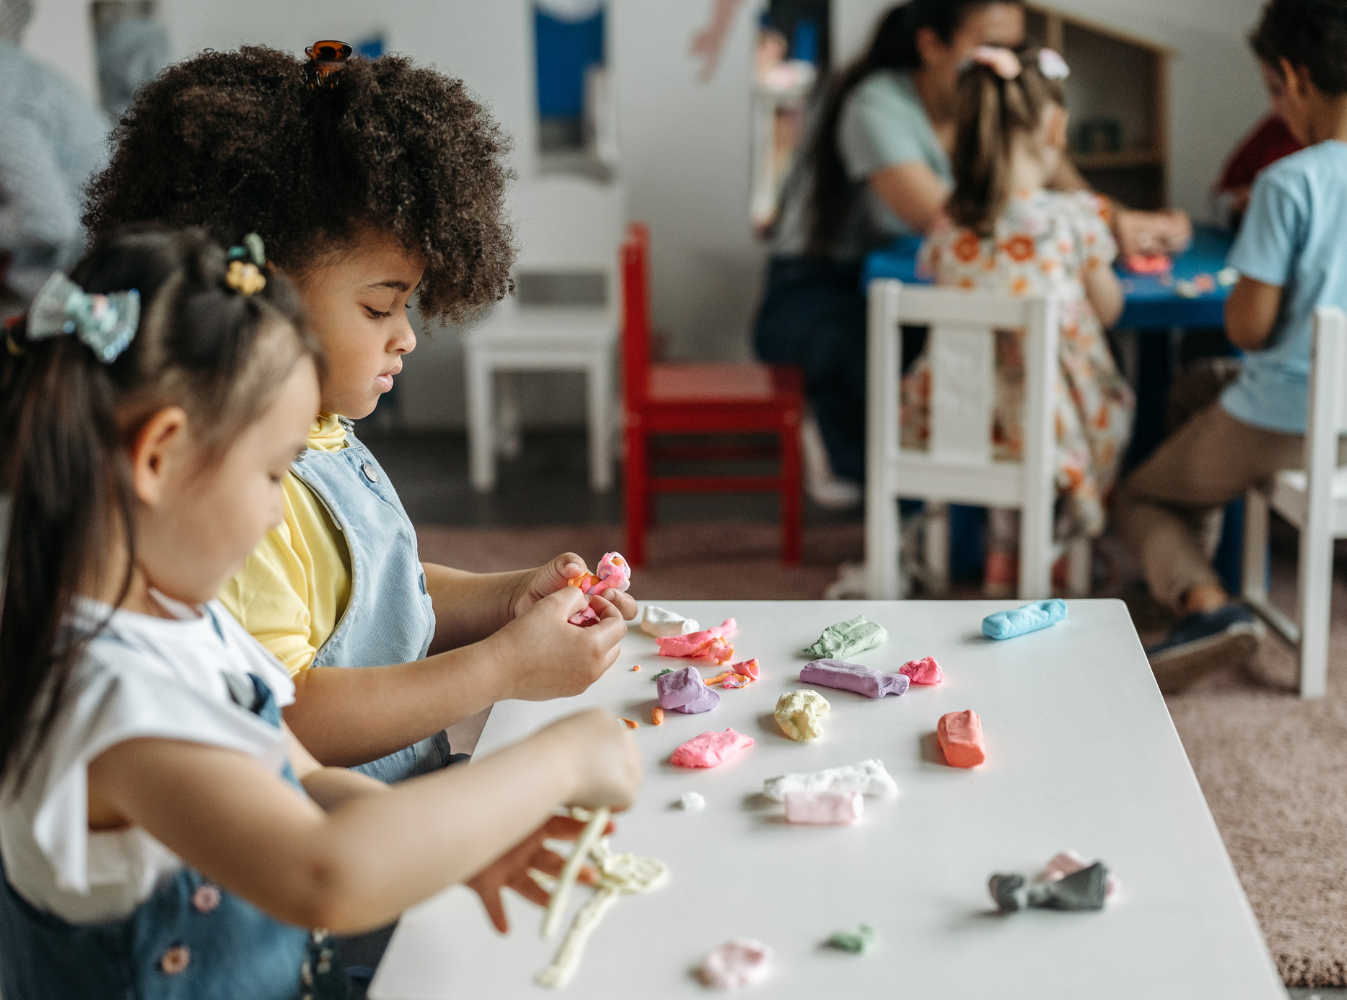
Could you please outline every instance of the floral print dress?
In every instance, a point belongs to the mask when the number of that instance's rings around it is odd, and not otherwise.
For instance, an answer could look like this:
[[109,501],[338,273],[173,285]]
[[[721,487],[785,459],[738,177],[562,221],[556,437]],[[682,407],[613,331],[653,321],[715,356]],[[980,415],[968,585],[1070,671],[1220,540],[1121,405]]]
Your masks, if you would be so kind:
[[[1096,536],[1104,529],[1106,499],[1115,482],[1124,448],[1130,435],[1134,410],[1133,392],[1115,364],[1099,320],[1086,297],[1082,276],[1088,269],[1110,266],[1118,252],[1106,220],[1103,200],[1089,193],[1036,192],[1013,195],[990,237],[981,237],[967,228],[949,227],[932,234],[922,246],[920,267],[940,285],[1019,295],[1055,295],[1059,302],[1060,330],[1056,417],[1057,457],[1056,484],[1064,503],[1057,534]],[[997,333],[995,397],[993,411],[993,457],[998,460],[1020,460],[1023,446],[1021,419],[1024,391],[1023,332],[1002,331]],[[925,354],[914,363],[902,386],[903,447],[925,449],[929,440],[930,369]]]

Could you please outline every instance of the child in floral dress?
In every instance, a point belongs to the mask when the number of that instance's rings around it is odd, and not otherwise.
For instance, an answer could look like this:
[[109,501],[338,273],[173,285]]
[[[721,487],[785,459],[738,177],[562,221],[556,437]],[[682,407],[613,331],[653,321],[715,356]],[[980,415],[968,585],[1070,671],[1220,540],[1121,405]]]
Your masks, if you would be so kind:
[[[1098,536],[1105,525],[1105,500],[1114,483],[1133,420],[1133,393],[1114,363],[1103,331],[1121,312],[1122,294],[1111,266],[1116,254],[1104,200],[1087,192],[1052,192],[1044,186],[1058,171],[1065,147],[1066,119],[1061,82],[1069,71],[1060,56],[1048,49],[1018,54],[1007,49],[982,48],[963,72],[954,165],[957,186],[947,209],[953,223],[932,233],[922,248],[922,267],[938,284],[1024,296],[1056,296],[1060,321],[1059,364],[1056,403],[1058,537]],[[995,394],[993,412],[993,458],[1019,461],[1023,445],[1024,356],[1021,331],[997,333]],[[1016,510],[992,510],[984,584],[991,593],[1013,591],[1017,576],[1018,518]],[[923,354],[903,381],[903,446],[921,449],[929,439],[930,367]]]

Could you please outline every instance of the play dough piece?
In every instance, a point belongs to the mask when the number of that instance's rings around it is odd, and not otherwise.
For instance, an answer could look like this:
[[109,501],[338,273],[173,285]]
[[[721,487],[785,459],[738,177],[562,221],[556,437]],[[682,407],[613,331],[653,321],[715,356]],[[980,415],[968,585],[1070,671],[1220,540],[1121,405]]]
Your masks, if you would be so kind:
[[570,893],[578,877],[581,867],[594,845],[602,836],[610,818],[610,810],[604,806],[595,811],[578,839],[572,852],[564,864],[544,915],[541,935],[544,940],[551,938],[558,929],[568,903]]
[[993,874],[989,881],[989,890],[1000,911],[1005,912],[1013,912],[1022,908],[1024,904],[1024,894],[1022,890],[1025,882],[1023,875],[1013,874]]
[[685,618],[669,610],[648,604],[644,609],[640,626],[641,630],[647,634],[659,638],[678,636],[696,632],[701,628],[695,620]]
[[1068,613],[1066,602],[1059,598],[1031,603],[1015,609],[995,613],[984,618],[982,625],[983,636],[998,640],[1014,637],[1047,627],[1066,618]]
[[875,929],[866,924],[859,924],[857,926],[836,932],[828,938],[827,944],[836,949],[856,954],[866,954],[873,950],[879,943],[879,935]]
[[658,706],[654,706],[651,710],[651,719],[652,725],[658,726],[663,724],[664,720],[664,711],[662,707]]
[[695,737],[677,748],[671,756],[671,764],[688,768],[708,768],[717,766],[736,756],[741,750],[753,745],[754,739],[728,728],[723,732],[708,732]]
[[808,664],[800,670],[800,682],[854,692],[872,698],[881,698],[889,694],[897,696],[904,694],[911,683],[908,677],[900,673],[887,673],[862,665],[831,659],[819,659]]
[[810,742],[823,735],[821,716],[831,709],[826,699],[815,691],[798,690],[782,694],[779,698],[775,709],[774,716],[782,732],[791,739],[801,742]]
[[704,679],[704,683],[709,686],[713,685],[720,684],[728,678],[734,676],[732,671],[725,671],[710,678]]
[[899,668],[898,673],[908,677],[911,683],[915,685],[939,685],[943,679],[943,673],[935,658],[930,656],[921,659],[910,661]]
[[705,684],[696,666],[691,666],[660,676],[657,680],[659,706],[668,711],[674,711],[686,714],[697,714],[711,710],[719,704],[721,695]]
[[629,853],[614,855],[606,847],[606,842],[601,841],[594,847],[599,870],[598,883],[595,893],[579,910],[550,965],[535,976],[535,984],[557,990],[567,985],[577,971],[588,939],[606,912],[621,895],[635,895],[651,892],[664,886],[668,880],[668,868],[655,858],[640,857]]
[[808,655],[817,658],[839,658],[857,654],[877,647],[888,641],[888,634],[882,626],[869,622],[862,615],[853,619],[828,626],[817,641],[804,651]]
[[863,798],[861,792],[829,789],[818,791],[790,791],[785,794],[785,816],[787,821],[794,824],[823,825],[847,825],[857,823],[864,811]]
[[633,730],[639,727],[639,723],[634,720],[626,718],[622,718],[621,721],[625,724],[627,728]]
[[731,668],[734,673],[747,677],[752,680],[758,680],[760,677],[760,666],[757,658],[753,658],[748,660],[733,664]]
[[713,642],[722,639],[737,628],[737,622],[732,618],[728,618],[722,625],[687,634],[661,638],[656,638],[659,649],[659,655],[669,657],[694,658],[706,655]]
[[688,792],[681,795],[679,801],[679,807],[685,811],[699,811],[704,809],[706,805],[706,801],[701,794],[694,792]]
[[762,943],[747,939],[735,939],[717,947],[708,954],[699,970],[700,977],[705,986],[721,989],[732,989],[759,984],[767,978],[771,971],[772,951]]
[[752,679],[745,675],[735,673],[731,673],[724,678],[721,684],[722,688],[727,689],[737,689],[745,687],[752,683]]
[[[1049,860],[1040,881],[1056,881],[1089,867],[1090,863],[1076,852],[1068,849],[1059,853]],[[1111,898],[1118,890],[1118,880],[1110,873],[1106,883],[1106,895]]]
[[948,713],[939,719],[937,727],[937,738],[947,763],[952,767],[969,768],[985,763],[985,744],[979,716],[972,709],[961,712]]
[[609,552],[602,557],[595,573],[585,573],[568,581],[568,586],[579,589],[586,594],[601,594],[608,590],[627,591],[630,586],[631,568],[618,552]]
[[1101,910],[1104,906],[1107,895],[1108,869],[1102,862],[1098,862],[1055,881],[1035,883],[1027,889],[1027,904],[1032,907],[1066,910]]
[[891,798],[898,796],[898,788],[880,760],[873,759],[846,766],[822,770],[811,773],[789,774],[768,779],[764,783],[763,792],[764,796],[775,801],[783,801],[787,792],[834,790],[858,792],[873,797]]

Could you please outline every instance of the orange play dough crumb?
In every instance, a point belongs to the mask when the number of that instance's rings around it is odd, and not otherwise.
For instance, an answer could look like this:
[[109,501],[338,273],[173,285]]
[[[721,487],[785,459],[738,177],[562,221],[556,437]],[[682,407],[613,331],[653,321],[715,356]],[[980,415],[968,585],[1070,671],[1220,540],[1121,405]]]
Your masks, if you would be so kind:
[[708,687],[720,683],[729,677],[734,676],[733,671],[726,671],[709,679],[705,679],[704,682]]
[[654,726],[662,725],[664,720],[664,711],[662,707],[658,706],[654,706],[651,710],[651,721]]
[[625,718],[620,719],[629,729],[633,730],[639,727],[639,723],[633,720]]

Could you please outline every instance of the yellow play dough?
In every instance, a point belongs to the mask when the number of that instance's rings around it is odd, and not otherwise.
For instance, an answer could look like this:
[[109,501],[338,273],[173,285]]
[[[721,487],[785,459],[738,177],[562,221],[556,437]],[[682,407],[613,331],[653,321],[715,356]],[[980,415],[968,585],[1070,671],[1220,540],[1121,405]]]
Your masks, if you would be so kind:
[[799,690],[781,695],[777,703],[774,716],[783,733],[791,739],[802,742],[808,742],[818,739],[823,733],[821,717],[829,711],[830,705],[818,692],[810,690]]

